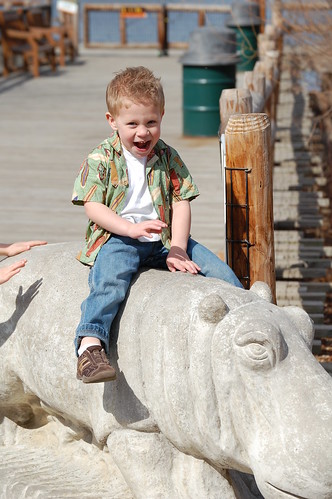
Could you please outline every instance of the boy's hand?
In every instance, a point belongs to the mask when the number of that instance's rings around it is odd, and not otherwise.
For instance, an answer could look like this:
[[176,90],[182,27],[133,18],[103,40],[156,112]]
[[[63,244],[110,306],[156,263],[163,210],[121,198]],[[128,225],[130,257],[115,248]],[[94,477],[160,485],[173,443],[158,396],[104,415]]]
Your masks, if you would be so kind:
[[166,262],[168,268],[171,272],[175,272],[178,270],[184,272],[188,272],[193,274],[197,274],[201,270],[199,266],[194,262],[190,260],[187,254],[183,249],[178,246],[172,246],[167,257]]
[[28,250],[35,246],[44,245],[48,243],[45,241],[28,241],[26,242],[18,242],[10,244],[2,244],[0,248],[0,254],[8,257],[13,256]]
[[135,224],[130,224],[128,232],[128,237],[135,239],[145,236],[146,237],[152,237],[151,233],[161,233],[163,228],[167,227],[166,223],[159,220],[149,220]]
[[2,284],[8,281],[12,277],[16,274],[20,272],[21,268],[23,268],[28,260],[24,259],[23,259],[9,266],[0,269],[0,284]]

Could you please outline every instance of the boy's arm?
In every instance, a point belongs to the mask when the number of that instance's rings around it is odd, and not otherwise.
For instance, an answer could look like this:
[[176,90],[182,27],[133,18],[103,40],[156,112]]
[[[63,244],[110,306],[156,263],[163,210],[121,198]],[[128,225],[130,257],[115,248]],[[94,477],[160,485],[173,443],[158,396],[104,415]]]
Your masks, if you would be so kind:
[[85,211],[89,219],[107,231],[111,233],[136,239],[143,236],[152,237],[151,233],[159,233],[168,225],[160,220],[149,220],[135,224],[121,217],[105,205],[97,202],[85,202],[84,205]]
[[171,247],[167,259],[167,263],[168,269],[172,272],[179,270],[183,272],[189,272],[196,275],[201,269],[194,262],[190,260],[187,254],[187,245],[190,232],[191,220],[191,212],[189,200],[182,200],[172,204],[172,228]]

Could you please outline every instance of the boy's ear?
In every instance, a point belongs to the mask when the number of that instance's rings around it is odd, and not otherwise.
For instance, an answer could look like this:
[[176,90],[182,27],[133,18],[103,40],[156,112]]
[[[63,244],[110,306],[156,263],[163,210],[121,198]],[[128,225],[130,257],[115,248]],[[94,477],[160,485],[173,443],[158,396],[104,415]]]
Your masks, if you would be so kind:
[[105,117],[106,115],[106,120],[107,120],[109,125],[111,126],[113,130],[117,130],[116,121],[109,112],[106,112]]

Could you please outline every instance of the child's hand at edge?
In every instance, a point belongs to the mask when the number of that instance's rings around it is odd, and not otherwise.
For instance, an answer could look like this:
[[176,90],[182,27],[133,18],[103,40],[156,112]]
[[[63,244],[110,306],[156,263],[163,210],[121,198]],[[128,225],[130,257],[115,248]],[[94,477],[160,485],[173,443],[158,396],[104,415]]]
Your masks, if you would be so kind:
[[2,284],[8,281],[15,275],[20,272],[21,268],[23,268],[27,262],[27,261],[28,260],[24,259],[17,262],[16,262],[9,266],[0,269],[0,284]]
[[31,248],[35,246],[45,245],[48,243],[45,241],[34,240],[34,241],[21,242],[17,242],[8,244],[0,244],[0,255],[3,255],[9,257],[22,253],[22,252],[30,250]]

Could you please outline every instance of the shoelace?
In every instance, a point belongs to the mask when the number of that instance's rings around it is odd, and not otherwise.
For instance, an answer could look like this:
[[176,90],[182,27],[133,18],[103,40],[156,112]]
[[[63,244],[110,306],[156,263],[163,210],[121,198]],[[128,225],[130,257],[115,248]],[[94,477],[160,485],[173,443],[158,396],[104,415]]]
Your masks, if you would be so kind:
[[105,363],[106,361],[103,355],[103,351],[101,350],[97,350],[97,349],[92,352],[91,352],[94,359],[97,363],[100,362]]

